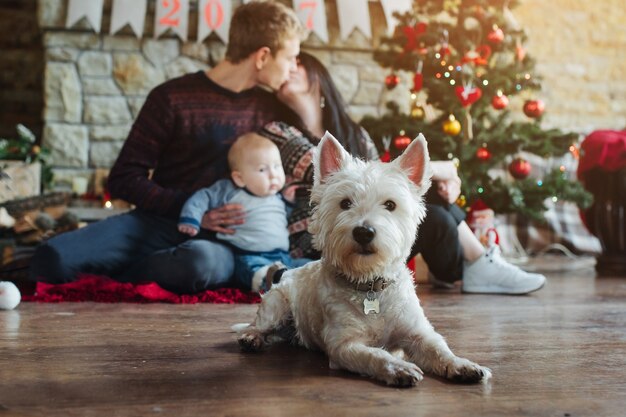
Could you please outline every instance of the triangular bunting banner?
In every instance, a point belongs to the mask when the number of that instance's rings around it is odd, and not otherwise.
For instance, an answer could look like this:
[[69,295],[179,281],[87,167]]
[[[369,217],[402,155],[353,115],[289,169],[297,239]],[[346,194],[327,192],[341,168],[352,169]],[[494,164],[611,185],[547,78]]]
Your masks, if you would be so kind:
[[200,0],[198,10],[198,31],[197,42],[201,42],[214,30],[224,43],[228,43],[228,34],[230,26],[230,22],[232,13],[232,4],[231,0]]
[[363,34],[369,39],[372,37],[369,11],[368,4],[368,0],[337,0],[337,4],[340,32],[340,38],[343,40],[347,39],[355,28],[360,29]]
[[93,29],[96,33],[100,33],[103,8],[103,0],[69,0],[67,11],[66,28],[70,28],[80,20],[85,17]]
[[113,0],[111,19],[110,34],[114,34],[128,24],[138,38],[141,38],[143,34],[144,24],[147,7],[147,0]]
[[156,0],[155,29],[154,37],[157,38],[169,29],[178,36],[182,40],[187,41],[189,5],[189,0]]
[[390,37],[398,24],[397,18],[393,17],[393,12],[404,13],[412,10],[412,0],[380,0],[384,13],[387,25],[387,33]]
[[311,31],[317,35],[324,43],[328,43],[328,33],[325,8],[323,0],[293,0],[293,7],[302,23],[308,31]]

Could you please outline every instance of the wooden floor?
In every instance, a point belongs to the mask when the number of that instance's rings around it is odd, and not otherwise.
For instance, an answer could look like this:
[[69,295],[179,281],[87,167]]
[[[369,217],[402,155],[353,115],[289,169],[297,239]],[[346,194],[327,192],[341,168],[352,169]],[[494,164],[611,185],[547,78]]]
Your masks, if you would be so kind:
[[546,288],[530,296],[463,295],[457,292],[437,292],[424,285],[417,290],[431,322],[444,335],[455,352],[492,368],[494,377],[485,385],[456,385],[428,375],[416,388],[394,389],[346,372],[329,370],[327,361],[322,354],[284,345],[262,354],[240,354],[230,324],[252,320],[256,307],[249,305],[94,304],[90,303],[43,304],[23,303],[15,311],[0,311],[0,416],[246,416],[452,416],[626,416],[626,278],[595,278],[593,269],[564,275],[550,274]]

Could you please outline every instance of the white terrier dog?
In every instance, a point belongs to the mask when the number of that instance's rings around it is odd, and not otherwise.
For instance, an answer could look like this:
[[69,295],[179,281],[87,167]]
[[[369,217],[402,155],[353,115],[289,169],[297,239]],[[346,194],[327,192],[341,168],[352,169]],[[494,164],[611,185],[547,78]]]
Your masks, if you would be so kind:
[[[352,158],[330,134],[326,133],[318,146],[314,162],[314,185],[311,198],[314,209],[310,226],[314,244],[322,254],[322,259],[285,273],[280,282],[264,295],[253,324],[233,327],[239,332],[238,341],[243,351],[258,351],[277,340],[286,328],[295,328],[294,341],[310,349],[320,349],[328,355],[331,369],[341,368],[372,377],[389,385],[411,386],[423,379],[423,371],[460,382],[477,382],[492,376],[489,369],[454,355],[441,335],[436,332],[425,316],[416,294],[412,276],[405,263],[416,235],[417,227],[426,214],[422,197],[430,185],[429,158],[425,138],[420,134],[394,162],[386,164],[377,161],[368,163]],[[390,352],[404,352],[393,356]]]

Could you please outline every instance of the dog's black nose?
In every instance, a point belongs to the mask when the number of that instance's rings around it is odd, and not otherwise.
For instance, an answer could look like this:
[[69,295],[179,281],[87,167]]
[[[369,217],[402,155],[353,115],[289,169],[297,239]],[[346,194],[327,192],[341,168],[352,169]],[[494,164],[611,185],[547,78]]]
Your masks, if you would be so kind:
[[375,235],[375,229],[370,226],[359,226],[353,229],[353,237],[355,241],[362,245],[366,245],[370,243],[374,239]]

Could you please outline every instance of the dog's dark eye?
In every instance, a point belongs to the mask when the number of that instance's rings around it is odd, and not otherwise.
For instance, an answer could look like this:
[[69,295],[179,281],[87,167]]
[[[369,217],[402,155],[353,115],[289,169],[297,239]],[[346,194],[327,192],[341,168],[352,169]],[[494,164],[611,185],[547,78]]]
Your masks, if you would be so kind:
[[394,211],[396,207],[396,203],[390,200],[387,200],[384,204],[386,210],[390,211]]
[[352,206],[352,202],[348,199],[343,199],[342,201],[341,199],[340,205],[341,209],[345,210],[349,210]]

